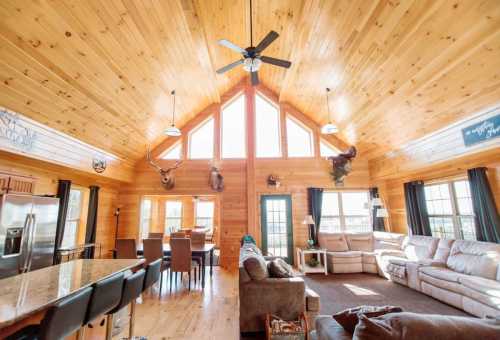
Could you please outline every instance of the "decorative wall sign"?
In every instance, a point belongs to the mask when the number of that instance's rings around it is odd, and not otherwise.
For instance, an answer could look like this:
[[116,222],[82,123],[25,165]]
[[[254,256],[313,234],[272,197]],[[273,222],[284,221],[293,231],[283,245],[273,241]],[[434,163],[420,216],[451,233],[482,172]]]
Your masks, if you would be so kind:
[[92,166],[95,172],[99,173],[103,173],[106,170],[107,164],[106,160],[102,159],[94,158],[92,162]]
[[465,145],[468,146],[487,141],[500,136],[500,114],[497,115],[462,129],[463,140]]
[[37,133],[23,124],[16,115],[0,108],[0,138],[8,140],[12,145],[18,148],[28,151],[32,149],[35,141],[37,137]]

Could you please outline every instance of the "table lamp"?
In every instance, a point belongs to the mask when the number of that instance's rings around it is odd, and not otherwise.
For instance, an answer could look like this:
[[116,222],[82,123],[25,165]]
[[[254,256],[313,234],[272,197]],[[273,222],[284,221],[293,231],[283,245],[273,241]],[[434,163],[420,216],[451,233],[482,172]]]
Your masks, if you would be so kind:
[[306,215],[306,216],[302,223],[304,225],[308,225],[309,227],[309,238],[308,242],[309,248],[312,248],[313,247],[315,242],[314,239],[314,229],[315,223],[313,219],[312,215]]

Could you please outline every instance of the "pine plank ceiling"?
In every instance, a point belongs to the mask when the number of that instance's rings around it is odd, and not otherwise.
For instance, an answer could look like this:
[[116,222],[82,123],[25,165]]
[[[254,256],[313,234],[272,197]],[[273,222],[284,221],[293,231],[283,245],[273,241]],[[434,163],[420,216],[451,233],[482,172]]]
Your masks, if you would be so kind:
[[[216,44],[218,39],[225,38],[243,47],[249,45],[248,0],[37,0],[1,0],[0,8],[0,104],[100,148],[132,160],[144,157],[146,144],[161,142],[163,129],[170,124],[171,104],[168,92],[175,88],[178,94],[178,121],[181,126],[209,104],[220,101],[220,96],[247,75],[240,67],[222,75],[214,74],[216,69],[238,59],[238,54]],[[291,60],[293,64],[289,71],[264,64],[260,72],[261,82],[279,95],[280,100],[293,105],[319,123],[326,123],[325,87],[331,87],[332,116],[341,129],[341,137],[358,147],[367,158],[375,158],[401,145],[500,102],[500,1],[456,0],[408,0],[404,1],[364,0],[327,1],[323,0],[254,0],[254,40],[258,41],[271,29],[280,33],[279,39],[266,50],[266,55]]]

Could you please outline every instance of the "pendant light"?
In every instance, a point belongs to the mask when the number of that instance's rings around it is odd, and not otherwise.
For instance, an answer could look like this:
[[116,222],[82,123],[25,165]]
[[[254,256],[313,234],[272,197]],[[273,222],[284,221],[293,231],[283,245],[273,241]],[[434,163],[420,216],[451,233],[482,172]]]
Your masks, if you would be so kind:
[[324,125],[321,129],[321,133],[324,134],[328,135],[329,134],[333,134],[338,132],[338,127],[331,122],[331,117],[329,105],[329,96],[330,88],[326,88],[326,98],[328,114],[328,119],[329,119],[328,123]]
[[172,90],[171,93],[173,100],[173,106],[172,119],[172,123],[170,127],[165,130],[165,134],[168,136],[174,137],[178,137],[181,136],[181,132],[175,125],[175,90]]

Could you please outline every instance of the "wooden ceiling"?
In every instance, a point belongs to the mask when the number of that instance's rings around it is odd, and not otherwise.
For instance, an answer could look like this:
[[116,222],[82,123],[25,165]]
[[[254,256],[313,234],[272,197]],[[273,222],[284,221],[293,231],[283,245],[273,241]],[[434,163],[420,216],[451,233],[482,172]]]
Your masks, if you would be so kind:
[[[67,0],[1,0],[0,8],[0,105],[4,106],[119,156],[137,160],[145,154],[146,144],[159,142],[163,137],[162,132],[170,123],[171,106],[169,91],[175,88],[178,94],[178,121],[181,126],[211,103],[219,102],[222,95],[247,74],[241,69],[235,69],[223,75],[216,75],[214,70],[238,59],[238,54],[216,44],[218,39],[225,38],[243,47],[249,43],[248,17],[249,7],[246,0]],[[290,103],[319,123],[326,123],[325,87],[332,87],[332,114],[341,129],[341,137],[355,145],[369,158],[377,157],[410,141],[483,109],[500,104],[500,1],[444,0],[369,1],[363,0],[254,0],[254,40],[258,41],[271,29],[280,33],[280,38],[266,50],[266,55],[291,60],[294,65],[288,70],[264,64],[260,72],[261,82],[278,94],[281,101]]]

